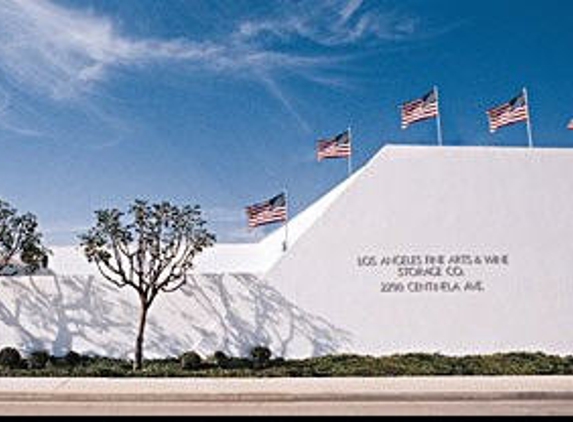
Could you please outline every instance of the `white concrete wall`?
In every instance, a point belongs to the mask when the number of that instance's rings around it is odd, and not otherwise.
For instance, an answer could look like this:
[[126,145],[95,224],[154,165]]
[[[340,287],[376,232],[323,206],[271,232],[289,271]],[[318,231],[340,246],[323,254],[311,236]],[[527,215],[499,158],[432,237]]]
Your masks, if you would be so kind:
[[[242,355],[255,345],[270,345],[278,356],[297,357],[344,352],[378,354],[409,352],[435,352],[458,354],[528,351],[570,354],[573,348],[573,223],[573,151],[475,148],[387,147],[353,178],[337,188],[293,222],[293,244],[287,254],[280,255],[281,234],[277,231],[257,245],[220,245],[201,258],[192,283],[179,292],[161,298],[152,308],[146,343],[147,357],[175,356],[190,349],[207,354],[219,350]],[[118,291],[101,279],[75,248],[57,249],[52,265],[56,275],[49,277],[0,279],[0,346],[15,346],[28,351],[44,348],[61,355],[69,350],[122,357],[132,354],[138,314],[136,298],[128,290]],[[359,267],[357,258],[402,255],[455,255],[459,254],[508,256],[509,266],[462,265],[464,277],[397,277],[398,267]],[[484,292],[407,292],[413,282],[483,283]],[[380,286],[387,281],[406,288],[404,293],[383,293]]]
[[[309,309],[352,334],[352,351],[363,353],[434,352],[457,354],[511,351],[540,351],[569,354],[573,349],[573,151],[476,148],[433,148],[389,147],[376,157],[322,218],[301,238],[296,246],[266,277],[269,282],[305,309]],[[396,267],[359,267],[356,259],[361,256],[423,255],[429,254],[500,254],[509,256],[509,266],[463,268],[467,276],[459,278],[445,277],[399,278]],[[381,282],[393,282],[406,287],[417,281],[424,282],[443,281],[463,283],[482,281],[486,291],[479,293],[381,293]]]
[[[334,353],[348,341],[348,335],[318,316],[298,307],[280,293],[251,274],[209,275],[195,276],[181,291],[160,297],[151,309],[146,333],[145,358],[175,357],[186,351],[196,350],[206,356],[220,350],[235,356],[246,356],[255,345],[270,345],[278,356],[291,356],[302,350],[309,355],[320,355]],[[46,350],[61,356],[71,350],[82,353],[121,358],[132,357],[136,334],[139,313],[137,297],[129,290],[120,291],[100,278],[83,275],[28,278],[5,278],[0,280],[1,299],[0,304],[0,347],[11,346],[27,352]]]

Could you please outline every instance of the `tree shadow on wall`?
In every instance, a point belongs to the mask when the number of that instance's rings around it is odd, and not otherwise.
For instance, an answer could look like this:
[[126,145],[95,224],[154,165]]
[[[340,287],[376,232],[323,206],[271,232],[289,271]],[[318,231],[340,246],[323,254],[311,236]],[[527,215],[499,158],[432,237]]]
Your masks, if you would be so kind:
[[[174,298],[161,305],[171,307],[162,313],[152,311],[146,330],[145,350],[157,356],[176,356],[187,350],[197,349],[211,353],[220,349],[230,354],[247,355],[254,346],[263,345],[271,347],[277,356],[286,356],[299,352],[302,343],[306,353],[319,356],[338,352],[350,344],[350,335],[322,318],[305,311],[288,300],[278,291],[255,276],[247,274],[211,275],[193,277],[181,291],[166,296]],[[86,354],[125,358],[132,355],[139,309],[136,302],[127,297],[125,292],[96,277],[51,275],[43,277],[16,277],[0,279],[0,327],[6,327],[16,335],[10,338],[17,344],[6,344],[6,339],[0,331],[0,344],[15,346],[25,352],[46,350],[59,357],[72,350]],[[181,318],[169,318],[165,315],[173,315]]]
[[231,353],[236,352],[244,356],[255,346],[262,345],[271,346],[277,356],[286,356],[301,342],[309,346],[311,355],[320,356],[337,353],[351,345],[351,334],[336,327],[323,318],[309,313],[292,303],[273,287],[251,274],[213,275],[195,276],[183,289],[184,294],[195,299],[204,312],[213,318],[213,324],[218,326],[211,330],[202,329],[201,334],[207,349],[222,350]]
[[74,348],[80,341],[90,349],[84,353],[93,354],[102,349],[101,338],[106,337],[105,348],[113,356],[123,356],[126,352],[124,343],[114,341],[113,336],[106,335],[110,328],[129,337],[133,336],[133,321],[119,318],[116,309],[128,310],[135,307],[124,301],[113,302],[108,299],[115,293],[112,288],[97,282],[95,277],[73,277],[53,275],[49,277],[33,278],[8,278],[1,288],[6,289],[8,282],[14,298],[10,302],[0,301],[0,321],[6,326],[13,329],[18,337],[18,347],[27,352],[47,350],[56,356],[62,356]]

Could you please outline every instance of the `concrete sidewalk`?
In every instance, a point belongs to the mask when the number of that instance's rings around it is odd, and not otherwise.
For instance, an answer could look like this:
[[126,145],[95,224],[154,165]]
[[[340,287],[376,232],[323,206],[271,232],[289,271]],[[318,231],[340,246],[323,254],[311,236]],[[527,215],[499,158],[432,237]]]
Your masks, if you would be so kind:
[[194,378],[160,379],[139,379],[21,378],[0,378],[0,403],[17,402],[138,402],[173,403],[246,402],[395,402],[446,402],[477,401],[481,402],[536,401],[558,401],[573,402],[573,377],[437,377],[431,378],[391,378],[297,379],[198,379]]

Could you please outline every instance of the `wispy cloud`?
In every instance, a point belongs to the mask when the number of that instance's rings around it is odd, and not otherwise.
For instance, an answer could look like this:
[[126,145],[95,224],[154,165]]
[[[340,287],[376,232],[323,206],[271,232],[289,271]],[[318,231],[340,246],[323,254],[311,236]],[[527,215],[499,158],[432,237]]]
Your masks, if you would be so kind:
[[363,0],[350,0],[343,8],[340,14],[343,22],[347,22],[358,10],[363,4]]
[[189,39],[134,39],[122,34],[112,20],[83,10],[79,11],[62,7],[48,0],[2,0],[0,4],[0,68],[4,85],[12,89],[60,102],[85,100],[97,86],[118,69],[140,68],[148,64],[178,62],[215,72],[259,79],[272,95],[277,98],[298,121],[302,120],[279,93],[280,89],[269,82],[277,71],[295,71],[303,75],[329,63],[330,59],[306,56],[266,49],[252,42],[238,42],[234,37],[215,41],[196,42]]
[[394,12],[368,7],[366,0],[325,0],[320,2],[275,0],[277,10],[249,19],[238,18],[235,31],[226,36],[205,37],[200,41],[184,38],[173,39],[135,38],[122,33],[112,19],[84,9],[71,9],[48,0],[0,0],[0,70],[3,76],[0,83],[11,88],[58,102],[83,101],[118,69],[139,69],[149,64],[177,62],[213,72],[255,79],[292,115],[303,129],[308,130],[308,125],[295,108],[282,87],[277,82],[277,76],[289,72],[298,77],[327,86],[344,86],[339,77],[334,77],[327,71],[344,59],[328,50],[300,53],[294,49],[285,49],[284,45],[295,38],[304,39],[326,48],[351,45],[360,41],[378,42],[404,40],[418,30],[418,20]]
[[306,120],[298,113],[293,105],[291,100],[285,95],[277,83],[273,80],[272,76],[260,74],[260,78],[269,92],[275,97],[298,122],[303,129],[307,132],[310,132],[310,127]]
[[215,42],[196,42],[186,39],[161,40],[155,39],[131,39],[119,33],[111,20],[85,11],[70,10],[46,0],[3,0],[0,4],[0,68],[14,82],[57,100],[74,98],[87,90],[91,85],[104,79],[109,71],[115,67],[131,67],[154,62],[177,61],[190,63],[219,72],[270,71],[274,69],[288,69],[312,68],[324,62],[319,58],[296,55],[261,49],[249,43],[236,43],[231,40]]
[[110,69],[117,66],[131,66],[148,62],[168,59],[206,61],[215,56],[220,55],[220,47],[208,44],[199,44],[184,40],[159,41],[155,40],[131,40],[119,34],[110,20],[84,12],[66,9],[48,1],[32,0],[5,0],[0,3],[0,68],[16,84],[35,90],[39,94],[48,95],[56,100],[74,98],[89,88],[91,84],[102,80]]
[[329,47],[350,45],[360,41],[380,42],[404,40],[411,36],[418,30],[419,20],[392,10],[382,10],[378,8],[366,7],[365,0],[326,0],[321,2],[293,2],[285,3],[285,7],[275,16],[269,19],[262,19],[243,22],[235,36],[242,39],[255,40],[267,40],[274,38],[279,40],[286,41],[296,38],[306,39],[316,44]]
[[18,126],[18,124],[12,122],[10,118],[11,98],[8,92],[0,86],[0,127],[8,131],[27,137],[38,137],[43,136],[41,132],[23,127]]

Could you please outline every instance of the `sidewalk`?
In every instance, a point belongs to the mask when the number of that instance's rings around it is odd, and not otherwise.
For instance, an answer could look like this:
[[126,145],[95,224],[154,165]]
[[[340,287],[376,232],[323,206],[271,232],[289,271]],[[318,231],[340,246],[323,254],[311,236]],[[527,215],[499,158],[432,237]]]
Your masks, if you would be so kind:
[[573,401],[573,377],[453,377],[449,378],[393,378],[297,379],[199,379],[193,378],[179,379],[90,379],[68,378],[43,379],[25,378],[0,378],[0,402],[135,402],[228,402],[285,402],[402,402],[519,401]]

